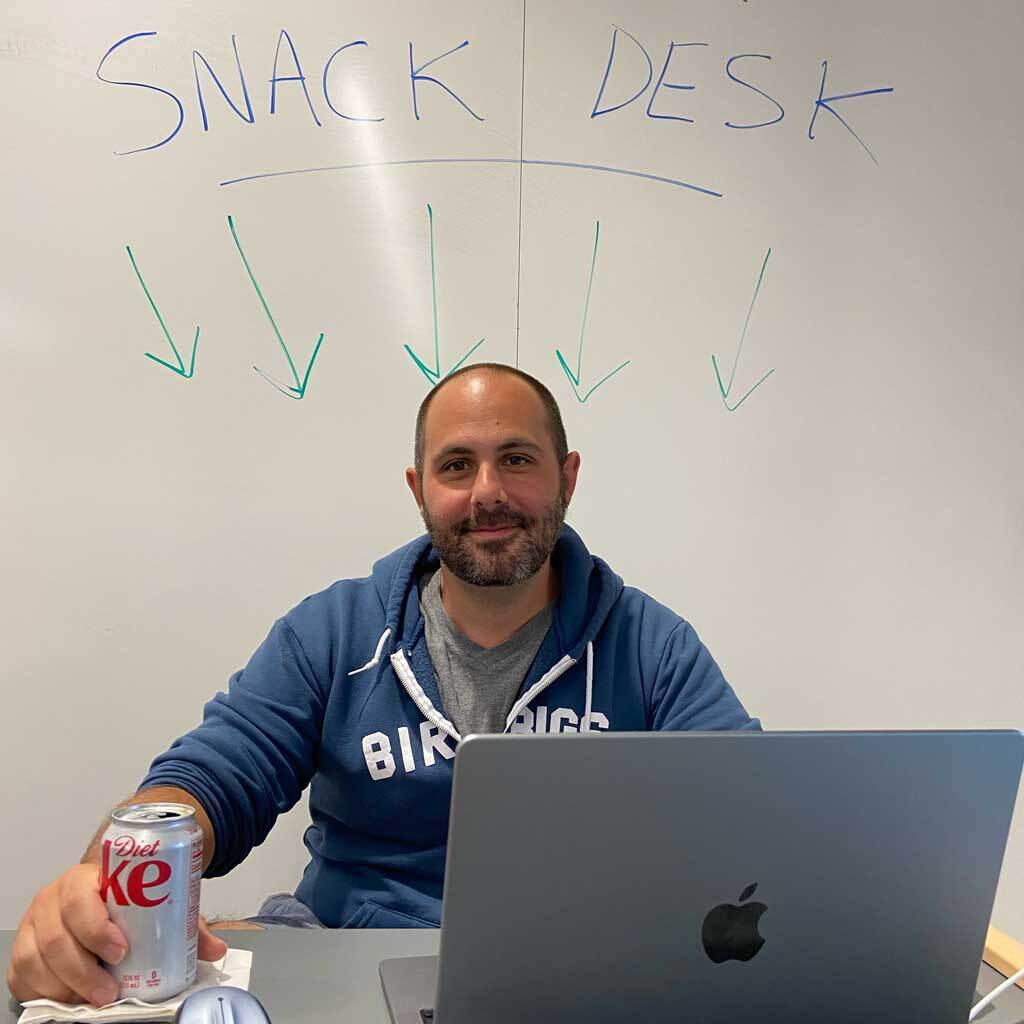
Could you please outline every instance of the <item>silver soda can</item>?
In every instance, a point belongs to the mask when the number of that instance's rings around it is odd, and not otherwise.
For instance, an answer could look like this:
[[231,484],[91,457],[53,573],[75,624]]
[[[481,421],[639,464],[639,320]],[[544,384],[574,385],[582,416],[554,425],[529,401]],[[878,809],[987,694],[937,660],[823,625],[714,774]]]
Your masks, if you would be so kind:
[[147,803],[121,807],[112,811],[112,820],[101,841],[101,895],[112,921],[124,932],[130,948],[120,964],[103,964],[119,984],[119,998],[133,997],[146,1002],[160,1002],[177,994],[195,982],[196,970],[200,884],[202,869],[202,831],[190,806],[172,803]]

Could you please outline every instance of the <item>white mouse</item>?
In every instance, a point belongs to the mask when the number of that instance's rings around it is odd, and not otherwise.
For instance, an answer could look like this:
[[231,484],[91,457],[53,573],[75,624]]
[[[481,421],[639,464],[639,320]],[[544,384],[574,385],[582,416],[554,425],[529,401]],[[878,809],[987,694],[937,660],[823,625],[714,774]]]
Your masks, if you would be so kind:
[[200,990],[187,997],[178,1008],[174,1018],[174,1024],[270,1024],[270,1019],[265,1009],[256,997],[244,989],[228,986],[217,986]]

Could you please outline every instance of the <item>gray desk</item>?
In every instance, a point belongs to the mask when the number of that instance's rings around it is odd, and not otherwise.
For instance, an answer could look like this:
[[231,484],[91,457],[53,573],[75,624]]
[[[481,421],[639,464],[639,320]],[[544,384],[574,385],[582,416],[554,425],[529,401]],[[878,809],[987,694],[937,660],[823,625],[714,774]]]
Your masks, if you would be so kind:
[[[274,1024],[388,1024],[389,1020],[381,989],[378,972],[379,961],[388,957],[429,955],[437,952],[439,932],[432,930],[299,930],[278,928],[262,932],[233,930],[218,933],[234,948],[253,949],[254,955],[250,987],[265,1005]],[[977,1018],[987,1024],[1024,1024],[1024,991],[1015,988]],[[998,984],[1003,977],[983,963],[979,977],[979,998]],[[6,968],[13,940],[13,931],[0,931],[0,961]],[[9,1005],[6,1017],[0,1016],[0,1024],[16,1024],[17,1009]]]

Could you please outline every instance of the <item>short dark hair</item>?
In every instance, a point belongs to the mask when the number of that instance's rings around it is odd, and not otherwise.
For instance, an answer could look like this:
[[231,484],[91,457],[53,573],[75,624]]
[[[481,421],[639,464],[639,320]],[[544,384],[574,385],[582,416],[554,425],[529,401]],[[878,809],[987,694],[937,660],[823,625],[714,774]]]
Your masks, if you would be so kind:
[[559,467],[563,464],[568,454],[568,443],[558,404],[549,389],[534,377],[515,367],[499,363],[476,363],[462,368],[441,379],[427,394],[420,405],[416,420],[414,446],[414,463],[417,474],[422,478],[424,465],[425,422],[430,404],[439,391],[449,382],[467,373],[482,370],[503,373],[517,377],[529,385],[540,399],[544,407],[549,432],[554,445]]

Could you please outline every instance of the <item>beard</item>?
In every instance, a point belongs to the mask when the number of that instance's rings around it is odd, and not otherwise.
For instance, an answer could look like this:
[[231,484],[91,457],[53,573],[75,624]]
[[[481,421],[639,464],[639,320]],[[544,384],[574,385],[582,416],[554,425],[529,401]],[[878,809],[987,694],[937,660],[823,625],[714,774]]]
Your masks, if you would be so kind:
[[[443,525],[434,520],[425,502],[421,513],[427,530],[441,560],[452,573],[463,581],[478,586],[512,586],[527,581],[540,569],[551,554],[564,521],[568,506],[561,492],[554,502],[547,506],[539,517],[533,518],[505,509],[488,513],[481,511],[455,525]],[[519,527],[515,532],[507,536],[489,540],[474,537],[470,531],[480,528],[495,528],[504,526]]]

